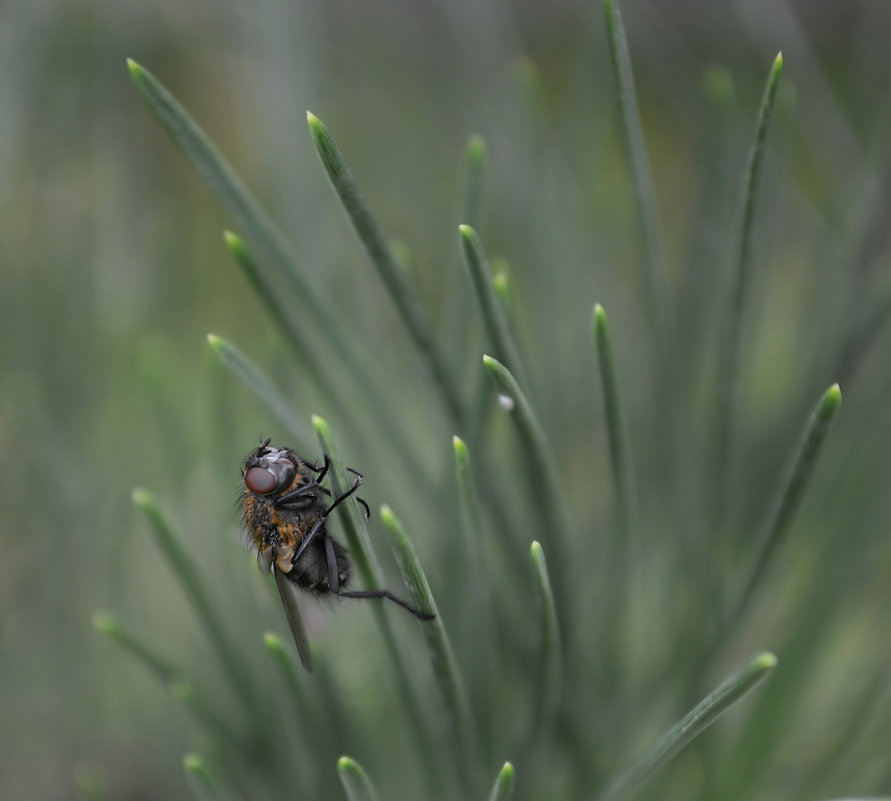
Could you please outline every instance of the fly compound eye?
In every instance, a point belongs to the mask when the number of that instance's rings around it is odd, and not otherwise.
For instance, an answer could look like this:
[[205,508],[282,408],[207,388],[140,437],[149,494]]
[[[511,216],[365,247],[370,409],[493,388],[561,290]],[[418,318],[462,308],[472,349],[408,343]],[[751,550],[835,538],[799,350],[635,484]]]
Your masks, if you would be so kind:
[[261,495],[268,494],[276,489],[277,481],[276,475],[272,471],[259,467],[253,467],[246,471],[244,478],[244,482],[247,489],[256,494]]

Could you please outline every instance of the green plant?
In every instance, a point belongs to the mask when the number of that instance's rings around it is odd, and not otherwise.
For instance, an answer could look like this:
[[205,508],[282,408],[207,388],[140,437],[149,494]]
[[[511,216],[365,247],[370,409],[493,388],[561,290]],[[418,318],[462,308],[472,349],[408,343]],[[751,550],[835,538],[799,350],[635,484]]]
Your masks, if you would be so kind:
[[[761,540],[733,539],[740,525],[728,500],[735,465],[739,371],[759,173],[784,61],[778,56],[768,75],[746,177],[726,327],[713,389],[713,461],[692,459],[686,451],[697,398],[680,367],[684,359],[662,257],[658,216],[619,8],[606,0],[606,20],[623,132],[640,219],[645,268],[642,276],[655,379],[647,408],[659,438],[650,451],[672,468],[639,467],[628,446],[629,417],[618,388],[622,372],[605,309],[595,304],[590,359],[599,365],[608,449],[581,446],[588,466],[608,458],[613,495],[611,516],[580,505],[569,493],[567,458],[577,432],[552,433],[555,402],[514,330],[523,310],[505,302],[504,275],[497,285],[476,226],[460,225],[460,243],[480,312],[485,352],[469,393],[403,261],[399,259],[329,132],[316,116],[308,114],[310,133],[325,169],[397,312],[417,358],[431,379],[429,397],[437,403],[434,441],[453,434],[456,482],[442,480],[443,453],[393,414],[393,388],[376,366],[377,353],[342,316],[313,273],[296,264],[282,235],[202,131],[154,77],[131,61],[131,76],[150,107],[229,212],[239,233],[226,233],[225,243],[295,355],[294,366],[350,442],[370,439],[395,477],[390,489],[406,488],[452,538],[438,556],[445,563],[438,581],[429,581],[405,528],[387,504],[378,514],[415,604],[438,615],[433,624],[408,623],[378,604],[372,608],[393,685],[375,711],[349,709],[349,691],[368,699],[378,680],[362,671],[348,682],[322,654],[312,679],[297,672],[293,656],[275,633],[263,639],[281,683],[271,687],[216,613],[207,581],[149,493],[133,494],[198,616],[236,703],[223,714],[195,683],[107,614],[97,615],[95,626],[140,658],[194,715],[208,738],[201,756],[190,754],[184,762],[197,792],[208,797],[330,797],[337,777],[350,800],[382,797],[482,798],[497,772],[492,799],[548,797],[620,799],[639,791],[655,797],[743,797],[770,758],[769,750],[733,731],[674,761],[675,773],[660,770],[778,665],[774,654],[761,652],[732,673],[726,667],[753,638],[750,616],[777,550],[792,522],[842,397],[837,383],[823,393],[786,478],[775,480],[773,508],[757,497],[765,528]],[[272,380],[233,345],[211,335],[210,348],[290,432],[297,448],[331,455],[333,492],[347,485],[340,449],[325,419],[314,417],[311,430]],[[366,523],[351,505],[342,522],[362,584],[370,589],[387,583]],[[808,586],[789,605],[813,640],[792,652],[804,663],[818,651],[819,616]],[[685,532],[682,481],[695,469],[712,502],[708,514]],[[468,143],[467,220],[478,221],[484,148],[476,137]],[[669,621],[651,622],[667,609],[685,612],[672,644],[647,651]],[[405,729],[396,757],[377,741],[382,730]],[[774,737],[778,727],[764,724],[763,713],[750,722],[751,738]],[[666,709],[682,718],[660,738],[651,735]],[[573,354],[570,375],[585,375]],[[670,577],[658,579],[663,562],[671,565]],[[355,746],[358,761],[341,755]],[[494,416],[501,410],[515,431]],[[374,782],[389,782],[379,795]],[[386,776],[398,766],[399,781]]]

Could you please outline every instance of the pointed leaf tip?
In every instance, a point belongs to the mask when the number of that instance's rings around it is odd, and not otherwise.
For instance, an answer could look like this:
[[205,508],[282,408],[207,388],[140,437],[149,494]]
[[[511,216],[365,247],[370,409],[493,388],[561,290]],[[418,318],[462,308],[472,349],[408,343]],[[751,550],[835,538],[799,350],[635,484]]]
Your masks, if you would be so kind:
[[233,232],[228,230],[223,230],[223,238],[226,245],[232,250],[243,248],[243,239]]
[[105,610],[96,610],[92,617],[92,624],[94,628],[101,633],[108,634],[119,630],[120,626],[118,619],[111,613]]
[[205,764],[201,756],[193,752],[189,752],[184,755],[183,761],[183,765],[186,770],[190,772],[203,772],[205,769]]
[[382,522],[386,525],[392,525],[395,521],[395,516],[391,507],[386,504],[382,504],[380,508],[380,515]]
[[514,776],[514,770],[513,765],[509,762],[505,762],[500,772],[490,796],[490,801],[507,801],[513,796]]
[[147,509],[153,507],[155,504],[154,496],[148,489],[142,488],[134,488],[131,493],[131,497],[135,505],[136,505],[142,509]]
[[472,134],[467,141],[467,156],[475,161],[480,161],[485,157],[487,149],[486,143],[483,137],[478,134]]
[[776,57],[773,63],[769,80],[773,91],[775,90],[783,73],[784,67],[784,58],[782,52],[779,52]]
[[832,418],[838,409],[842,400],[842,396],[839,384],[837,383],[831,386],[824,394],[819,407],[818,415],[821,420],[828,420]]
[[307,122],[314,140],[323,136],[327,133],[324,125],[320,119],[310,111],[307,111]]
[[777,657],[771,652],[765,651],[755,657],[751,663],[753,668],[764,670],[770,670],[776,667],[778,663]]

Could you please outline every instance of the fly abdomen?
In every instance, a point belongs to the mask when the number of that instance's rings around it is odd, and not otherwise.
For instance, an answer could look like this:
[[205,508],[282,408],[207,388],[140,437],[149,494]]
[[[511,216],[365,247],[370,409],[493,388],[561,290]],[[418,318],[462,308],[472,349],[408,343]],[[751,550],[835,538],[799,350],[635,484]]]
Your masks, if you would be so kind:
[[329,573],[328,560],[326,550],[326,540],[333,549],[339,586],[343,587],[349,579],[349,563],[347,550],[335,540],[320,532],[320,536],[316,537],[303,552],[293,565],[293,569],[288,573],[288,577],[295,582],[302,588],[313,592],[323,594],[331,591],[331,577]]

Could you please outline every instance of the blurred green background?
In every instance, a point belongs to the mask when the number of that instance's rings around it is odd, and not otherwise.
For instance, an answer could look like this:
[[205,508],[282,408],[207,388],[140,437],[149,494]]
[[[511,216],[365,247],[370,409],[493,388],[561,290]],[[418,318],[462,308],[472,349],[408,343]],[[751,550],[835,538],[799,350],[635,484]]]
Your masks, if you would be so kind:
[[[269,372],[304,418],[323,413],[337,429],[345,460],[366,474],[365,496],[374,510],[389,502],[408,527],[465,665],[476,647],[462,622],[462,572],[454,556],[459,520],[451,449],[452,428],[318,161],[304,118],[309,108],[330,127],[388,233],[410,246],[410,270],[467,395],[474,398],[486,349],[460,251],[466,137],[480,133],[488,144],[481,236],[511,266],[513,315],[540,415],[553,444],[581,542],[576,574],[560,578],[594,618],[608,589],[585,577],[610,529],[611,487],[589,316],[596,300],[609,310],[638,488],[641,592],[629,674],[650,690],[605,717],[629,716],[627,745],[605,761],[617,770],[742,659],[765,647],[781,659],[768,700],[754,701],[662,781],[660,797],[688,798],[723,785],[702,766],[709,760],[754,798],[816,798],[891,790],[888,655],[891,504],[891,331],[889,327],[891,79],[891,6],[879,0],[712,3],[628,1],[623,7],[661,216],[667,278],[678,334],[683,437],[666,438],[659,389],[660,358],[642,298],[639,233],[617,117],[601,5],[577,0],[443,3],[294,0],[231,2],[6,0],[0,7],[0,455],[5,466],[0,490],[0,797],[75,798],[75,783],[105,782],[110,799],[187,797],[181,754],[203,743],[188,715],[138,664],[93,631],[94,609],[111,608],[140,636],[226,697],[212,654],[130,500],[131,487],[151,487],[203,568],[221,613],[269,682],[259,637],[282,622],[239,540],[239,462],[261,435],[288,442],[286,431],[209,353],[207,331],[233,341]],[[743,173],[765,75],[779,49],[787,62],[768,143],[754,236],[751,305],[744,322],[733,488],[708,584],[730,587],[811,409],[826,387],[839,380],[845,400],[800,513],[747,623],[694,688],[685,677],[685,645],[716,624],[690,576],[689,545],[713,537],[707,454],[716,336],[723,315]],[[343,412],[292,361],[290,351],[221,242],[231,221],[149,112],[126,73],[127,56],[154,72],[203,126],[286,232],[302,267],[336,302],[341,315],[329,324],[374,346],[373,370],[391,390],[391,413],[415,445],[426,470],[395,462],[392,442],[363,411],[363,393],[341,377]],[[333,666],[355,729],[332,748],[357,756],[389,798],[403,778],[412,787],[410,733],[376,742],[396,694],[367,609],[345,603],[322,605],[309,623]],[[516,562],[493,550],[486,572],[516,616],[519,640],[535,612],[523,563],[536,526],[517,511]],[[501,705],[472,695],[490,733],[493,779],[525,717],[522,663],[506,675]],[[492,411],[489,471],[511,493],[518,454],[508,425]],[[571,755],[535,767],[573,798],[591,797]],[[607,741],[596,696],[578,701],[600,733],[579,743]],[[740,733],[757,722],[766,755]],[[326,332],[314,332],[323,359]],[[592,665],[602,651],[591,635]]]

